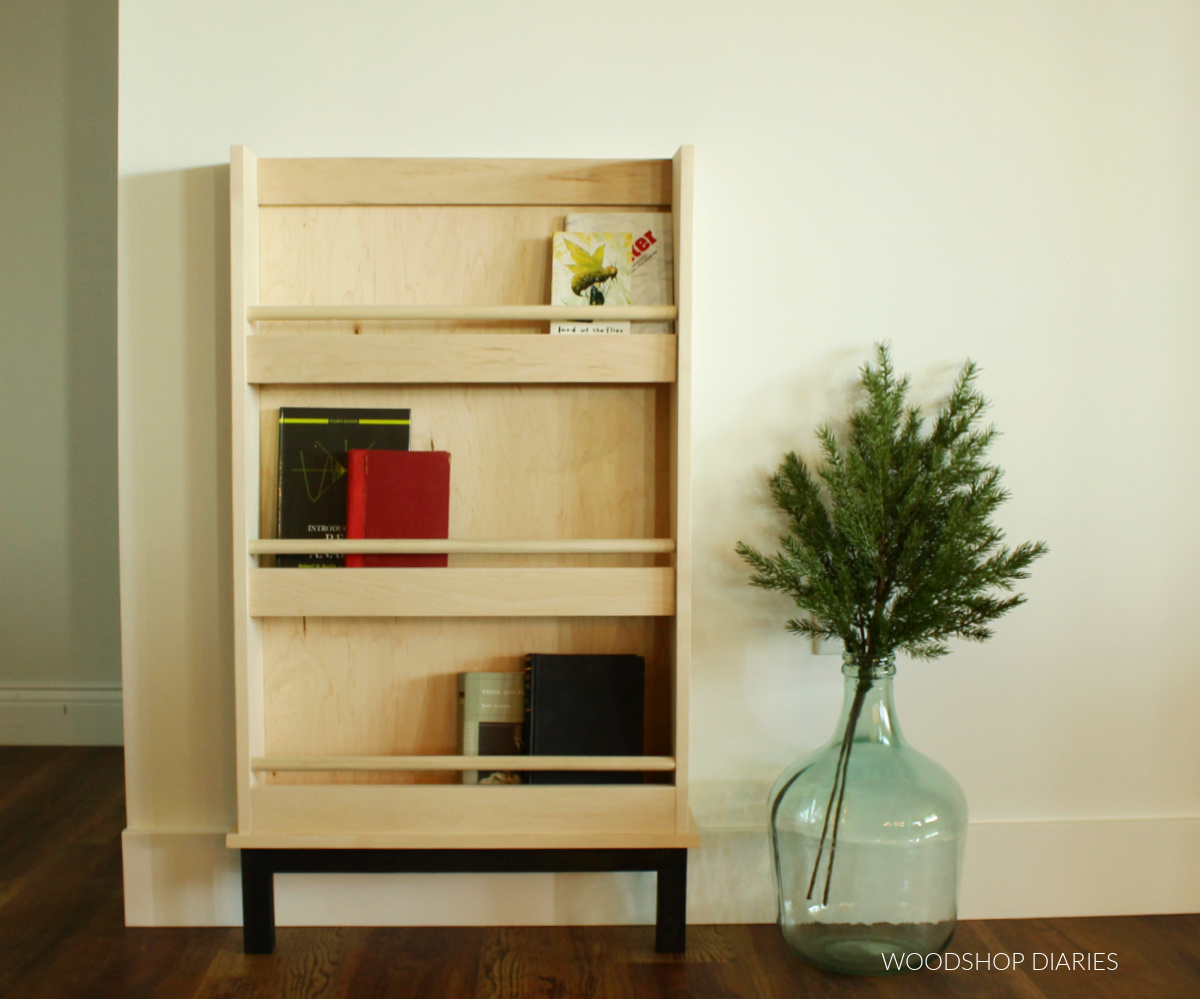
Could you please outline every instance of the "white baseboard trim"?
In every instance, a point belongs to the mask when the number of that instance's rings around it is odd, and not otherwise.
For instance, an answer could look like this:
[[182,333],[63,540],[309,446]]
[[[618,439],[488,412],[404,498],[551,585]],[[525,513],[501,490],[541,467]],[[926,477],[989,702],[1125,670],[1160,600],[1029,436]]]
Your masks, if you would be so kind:
[[225,830],[199,829],[162,829],[148,830],[126,829],[122,835],[123,871],[126,926],[150,927],[189,926],[232,926],[241,924],[240,867],[238,853],[225,847]]
[[[974,823],[970,828],[960,910],[962,919],[1126,915],[1200,911],[1200,816],[1186,818]],[[281,875],[275,879],[278,925],[636,925],[654,922],[654,878],[649,874]],[[241,921],[239,859],[224,843],[225,829],[127,830],[123,833],[126,921],[129,926],[239,925]],[[702,846],[690,852],[688,919],[694,924],[774,922],[775,906],[765,831],[746,827],[701,827]]]
[[1164,914],[1200,912],[1200,817],[971,823],[960,906],[962,918],[1014,918]]
[[[970,823],[959,905],[960,919],[1033,918],[1183,913],[1200,911],[1200,817],[1167,818],[988,822]],[[776,907],[766,831],[759,828],[702,827],[702,847],[693,852],[689,882],[689,918],[694,922],[775,922]],[[704,908],[702,916],[692,908],[692,899]]]
[[122,688],[117,684],[54,685],[0,682],[0,745],[60,745],[114,746],[123,744],[122,709]]

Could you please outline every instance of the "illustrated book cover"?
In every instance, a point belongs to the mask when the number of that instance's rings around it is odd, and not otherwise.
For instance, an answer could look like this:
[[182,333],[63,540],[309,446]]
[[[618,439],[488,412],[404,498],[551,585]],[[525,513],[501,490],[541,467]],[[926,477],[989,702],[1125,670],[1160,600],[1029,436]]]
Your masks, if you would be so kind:
[[[601,233],[630,231],[632,239],[630,297],[632,305],[674,305],[674,266],[672,213],[668,212],[639,212],[623,213],[608,212],[604,213],[576,213],[565,216],[565,228],[573,232]],[[671,323],[653,322],[636,322],[631,325],[633,333],[671,333]]]
[[[642,656],[615,654],[533,654],[525,657],[525,742],[529,755],[639,756],[643,754],[645,666]],[[528,773],[527,784],[591,784],[642,783],[641,772],[587,771],[545,771]]]
[[[632,269],[632,235],[628,232],[568,232],[554,233],[552,244],[551,305],[629,305]],[[579,333],[593,334],[628,333],[630,324],[626,322],[552,322],[550,332],[554,334]]]
[[[444,451],[368,450],[353,448],[348,452],[346,537],[354,539],[417,538],[449,538],[450,454]],[[345,557],[345,567],[445,567],[448,563],[447,554],[350,554]]]
[[[351,448],[406,450],[409,444],[410,409],[380,409],[285,407],[280,409],[277,493],[277,537],[283,539],[335,539],[345,537],[347,456]],[[277,567],[327,568],[343,566],[341,555],[277,555],[274,561]]]
[[[459,751],[461,755],[523,755],[524,685],[522,672],[466,672],[458,674],[458,717]],[[521,784],[520,774],[508,771],[462,771],[462,784]]]

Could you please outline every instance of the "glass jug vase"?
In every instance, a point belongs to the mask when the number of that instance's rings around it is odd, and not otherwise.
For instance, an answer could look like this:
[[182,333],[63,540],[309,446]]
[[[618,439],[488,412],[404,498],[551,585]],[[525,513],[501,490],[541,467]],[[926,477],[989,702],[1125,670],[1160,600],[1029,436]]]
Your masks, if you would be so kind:
[[856,974],[883,974],[903,970],[910,955],[928,956],[944,949],[952,937],[957,916],[957,894],[967,827],[967,805],[960,786],[946,770],[908,745],[900,732],[893,703],[894,657],[864,662],[849,655],[844,657],[845,695],[841,718],[830,743],[786,769],[770,795],[770,834],[779,905],[779,924],[786,942],[801,958],[828,970]]

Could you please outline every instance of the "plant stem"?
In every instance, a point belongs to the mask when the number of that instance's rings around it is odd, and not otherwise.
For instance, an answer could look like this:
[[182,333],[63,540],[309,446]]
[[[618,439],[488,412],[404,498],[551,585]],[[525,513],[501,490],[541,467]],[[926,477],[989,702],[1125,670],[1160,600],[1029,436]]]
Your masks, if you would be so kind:
[[834,818],[822,905],[828,904],[832,871],[837,842],[838,831],[848,772],[848,765],[855,732],[866,694],[874,684],[871,678],[860,673],[843,736],[817,854],[807,894],[808,899],[812,898],[821,858],[823,852],[831,814]]
[[836,764],[830,799],[826,809],[819,846],[806,897],[811,900],[829,828],[830,818],[834,808],[835,800],[843,766],[843,762],[848,752],[846,732],[844,733]]

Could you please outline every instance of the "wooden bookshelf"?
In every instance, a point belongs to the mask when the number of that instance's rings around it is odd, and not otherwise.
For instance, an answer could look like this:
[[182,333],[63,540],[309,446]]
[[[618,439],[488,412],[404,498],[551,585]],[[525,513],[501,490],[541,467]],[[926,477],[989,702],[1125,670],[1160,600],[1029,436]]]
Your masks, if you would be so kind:
[[[231,162],[234,584],[238,821],[227,842],[252,867],[247,853],[304,847],[337,850],[682,850],[699,843],[688,809],[688,698],[690,587],[688,468],[690,384],[691,150],[685,146],[670,160],[262,160],[236,146]],[[453,455],[450,541],[300,542],[274,539],[278,409],[285,406],[407,407],[412,411],[412,447],[445,449]],[[525,652],[638,653],[647,663],[645,757],[492,758],[456,755],[456,675],[463,670],[519,670]],[[550,239],[571,211],[670,211],[674,233],[675,301],[672,306],[581,309],[548,306]],[[642,770],[643,784],[484,787],[459,783],[459,772],[483,765],[511,769]],[[447,552],[445,569],[275,569],[271,555],[301,551]],[[629,336],[550,336],[549,320],[616,318],[636,323]],[[672,322],[674,333],[638,334],[637,322]]]

